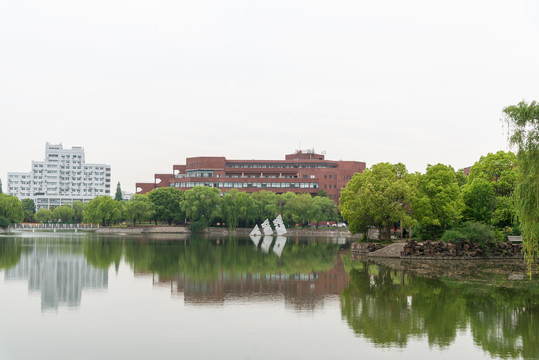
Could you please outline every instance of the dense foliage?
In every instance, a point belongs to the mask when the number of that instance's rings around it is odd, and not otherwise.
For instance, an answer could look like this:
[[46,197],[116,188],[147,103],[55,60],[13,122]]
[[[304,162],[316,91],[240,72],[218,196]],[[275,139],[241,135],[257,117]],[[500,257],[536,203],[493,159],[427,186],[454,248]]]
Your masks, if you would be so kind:
[[8,195],[2,193],[0,196],[0,227],[7,227],[9,224],[21,222],[24,218],[24,211],[21,203],[16,196]]
[[527,261],[529,265],[530,273],[534,264],[539,254],[539,103],[532,101],[529,104],[523,101],[516,105],[505,108],[504,112],[510,131],[510,141],[512,145],[516,146],[518,150],[517,155],[518,162],[517,173],[517,184],[515,190],[515,195],[516,211],[520,221],[523,238],[525,255]]
[[486,242],[493,240],[502,240],[508,235],[519,235],[519,227],[513,197],[517,182],[517,159],[514,153],[501,151],[483,156],[470,168],[468,177],[463,170],[456,171],[451,167],[443,164],[429,165],[425,174],[408,173],[404,165],[383,163],[374,165],[360,174],[356,174],[341,193],[340,208],[343,218],[349,222],[351,231],[364,233],[370,228],[378,228],[381,240],[388,238],[392,227],[403,229],[413,225],[413,236],[422,240],[439,238],[449,232],[443,239],[451,239],[455,237],[472,239],[474,226],[479,227],[493,236]]
[[366,232],[370,226],[378,229],[381,239],[390,239],[390,229],[397,223],[406,225],[412,223],[410,209],[415,197],[415,189],[411,186],[412,182],[406,179],[408,174],[404,165],[400,163],[394,165],[387,163],[380,163],[374,165],[360,174],[355,174],[341,194],[340,209],[342,215],[349,223],[351,232]]

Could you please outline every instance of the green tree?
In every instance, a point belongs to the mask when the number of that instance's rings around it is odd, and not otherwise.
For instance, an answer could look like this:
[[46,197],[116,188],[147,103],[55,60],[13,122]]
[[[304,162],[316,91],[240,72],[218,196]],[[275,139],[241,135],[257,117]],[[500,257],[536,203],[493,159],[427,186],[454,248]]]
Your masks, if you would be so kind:
[[530,275],[534,271],[533,267],[539,254],[539,104],[535,101],[528,103],[523,101],[516,105],[506,107],[503,111],[510,130],[510,144],[517,147],[518,169],[517,185],[514,192],[517,211],[520,222],[523,240],[523,249],[525,258],[527,262]]
[[62,223],[73,223],[74,211],[71,206],[67,205],[56,207],[52,212],[53,219]]
[[118,182],[117,185],[116,191],[115,195],[114,200],[118,201],[122,201],[123,200],[121,186],[120,187],[120,182]]
[[281,213],[284,224],[290,227],[295,225],[295,221],[292,218],[290,213],[289,213],[285,210],[288,203],[290,201],[296,197],[298,196],[293,192],[289,191],[285,193],[280,195],[279,199],[279,203],[280,205],[279,210]]
[[312,208],[313,206],[313,199],[310,194],[298,194],[296,197],[292,198],[285,204],[283,208],[283,212],[286,218],[291,218],[294,223],[299,224],[303,227],[307,226],[313,214]]
[[461,188],[461,195],[464,205],[463,216],[465,220],[479,221],[490,225],[495,203],[494,187],[492,183],[482,178],[475,178],[475,179]]
[[280,210],[279,204],[280,196],[270,191],[263,190],[251,194],[252,199],[254,200],[256,212],[256,222],[259,223],[265,220],[266,218],[272,220],[279,214]]
[[221,213],[230,230],[237,228],[240,222],[246,223],[254,217],[254,201],[248,193],[240,192],[236,189],[233,189],[224,195],[220,205]]
[[172,222],[177,223],[183,222],[185,218],[185,212],[182,210],[181,203],[184,199],[184,192],[180,190],[170,187],[164,187],[155,189],[148,193],[149,198],[153,204],[155,212],[153,216],[156,225],[158,221],[165,221],[171,226]]
[[211,187],[195,186],[195,187],[185,192],[185,197],[182,203],[182,208],[186,215],[186,217],[193,221],[197,221],[203,217],[208,225],[209,225],[217,213],[219,204],[221,199],[219,189]]
[[511,152],[498,151],[496,154],[490,153],[485,156],[481,156],[479,161],[478,161],[471,167],[467,182],[469,183],[476,179],[483,179],[492,183],[494,192],[496,196],[511,196],[515,187],[517,174],[515,170],[517,161],[517,158],[515,154]]
[[33,199],[23,199],[21,202],[23,208],[24,214],[24,221],[27,222],[33,222],[34,220],[35,208],[35,204]]
[[50,222],[53,218],[53,213],[52,211],[48,209],[42,208],[37,211],[35,215],[36,220],[41,223],[45,223]]
[[460,190],[454,169],[450,166],[441,164],[433,165],[428,165],[426,174],[421,179],[419,186],[419,193],[414,205],[414,215],[417,219],[426,235],[435,239],[445,230],[450,227],[454,226],[460,221],[463,204],[460,195]]
[[396,223],[402,222],[404,226],[412,222],[411,213],[411,206],[414,196],[413,182],[405,180],[408,174],[404,165],[400,163],[394,165],[387,163],[380,163],[374,165],[360,174],[355,174],[341,193],[339,208],[343,217],[349,224],[349,228],[352,233],[362,232],[366,233],[369,227],[377,227],[382,240],[389,239],[391,227]]
[[18,223],[24,220],[24,211],[21,203],[18,198],[12,195],[2,194],[0,196],[0,218],[6,219],[1,223]]
[[90,223],[100,223],[104,226],[109,226],[113,223],[120,221],[122,217],[122,213],[123,207],[121,202],[116,201],[109,196],[99,196],[90,201],[86,207],[84,215],[84,221]]
[[311,208],[309,211],[309,217],[311,221],[319,222],[322,221],[338,221],[337,208],[335,204],[329,197],[321,196],[315,196],[312,200],[311,204]]
[[82,223],[83,221],[84,211],[86,207],[86,203],[85,203],[78,201],[74,201],[71,205],[71,206],[73,210],[73,219],[74,223]]
[[125,213],[126,219],[133,222],[133,226],[136,226],[136,222],[144,221],[152,219],[155,212],[154,205],[150,199],[148,195],[134,194],[130,200],[125,203]]

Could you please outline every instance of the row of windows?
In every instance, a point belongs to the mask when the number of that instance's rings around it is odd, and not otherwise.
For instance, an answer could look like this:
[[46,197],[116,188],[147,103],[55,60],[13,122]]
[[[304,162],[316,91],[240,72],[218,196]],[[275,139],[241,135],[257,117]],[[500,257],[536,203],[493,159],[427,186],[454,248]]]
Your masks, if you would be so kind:
[[213,182],[178,182],[176,183],[170,183],[170,187],[184,187],[191,188],[197,186],[204,186],[220,188],[315,188],[315,189],[319,188],[319,183],[257,183],[225,182],[211,183]]
[[266,164],[260,163],[254,164],[232,163],[227,163],[226,166],[228,168],[336,168],[337,166],[333,164],[275,164]]

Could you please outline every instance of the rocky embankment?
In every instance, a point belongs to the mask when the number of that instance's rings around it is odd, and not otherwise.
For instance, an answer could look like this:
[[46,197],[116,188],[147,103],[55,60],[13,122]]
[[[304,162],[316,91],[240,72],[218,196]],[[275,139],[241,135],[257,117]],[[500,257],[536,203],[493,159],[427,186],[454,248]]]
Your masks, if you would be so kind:
[[500,243],[490,245],[482,248],[480,244],[472,242],[468,240],[461,240],[456,243],[437,241],[426,241],[422,243],[411,240],[405,244],[401,257],[441,258],[521,258],[522,244]]
[[392,247],[398,244],[393,244],[385,247],[378,243],[371,243],[357,242],[351,244],[351,251],[352,255],[361,256],[370,255],[368,256],[430,259],[482,259],[490,258],[501,259],[517,259],[522,258],[522,244],[506,243],[501,242],[482,248],[480,244],[472,242],[468,240],[462,240],[456,243],[437,241],[432,241],[418,242],[411,240],[401,246],[400,254],[395,254],[390,252],[384,253],[383,249]]
[[351,244],[351,251],[353,255],[366,255],[375,251],[379,250],[383,248],[383,245],[377,243],[355,242]]

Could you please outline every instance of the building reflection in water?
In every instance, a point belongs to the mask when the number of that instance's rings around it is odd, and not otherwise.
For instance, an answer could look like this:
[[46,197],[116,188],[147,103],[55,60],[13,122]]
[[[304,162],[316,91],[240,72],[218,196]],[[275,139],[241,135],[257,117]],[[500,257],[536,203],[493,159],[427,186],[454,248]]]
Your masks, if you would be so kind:
[[196,280],[181,272],[173,277],[164,277],[154,274],[154,286],[170,287],[172,294],[183,295],[185,304],[223,304],[227,301],[237,302],[248,301],[252,302],[279,299],[284,299],[286,305],[298,310],[313,310],[323,305],[324,299],[330,296],[339,296],[348,285],[349,279],[348,274],[341,259],[342,254],[338,253],[335,266],[324,272],[299,273],[295,274],[273,273],[231,273],[221,269],[218,277],[210,280]]
[[57,310],[60,305],[72,308],[80,306],[82,291],[86,289],[106,289],[108,285],[108,271],[96,268],[89,264],[82,253],[70,253],[61,250],[57,247],[48,245],[41,246],[34,243],[30,251],[22,254],[20,260],[16,266],[5,271],[5,281],[27,280],[29,292],[41,292],[41,311]]

